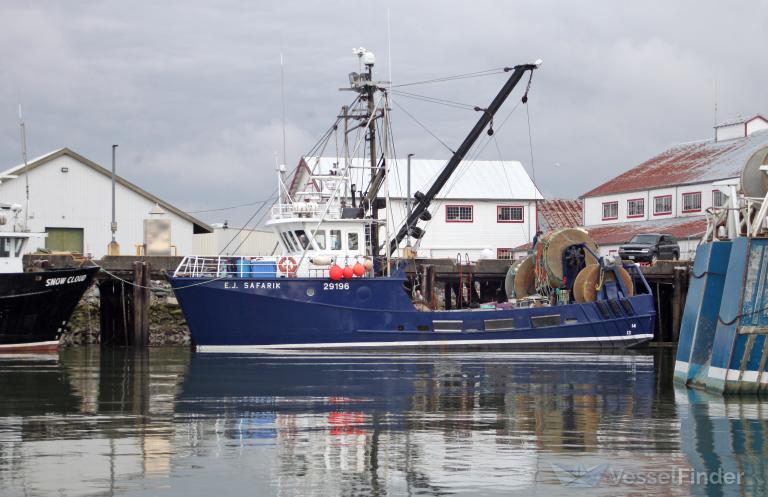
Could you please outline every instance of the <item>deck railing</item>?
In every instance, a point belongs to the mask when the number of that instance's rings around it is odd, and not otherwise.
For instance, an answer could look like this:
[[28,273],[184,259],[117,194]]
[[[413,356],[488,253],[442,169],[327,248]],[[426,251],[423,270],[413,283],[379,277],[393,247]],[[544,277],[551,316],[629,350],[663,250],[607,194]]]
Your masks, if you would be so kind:
[[319,278],[328,276],[328,268],[320,267],[312,267],[307,258],[300,268],[296,264],[298,257],[282,256],[269,256],[265,257],[247,256],[185,256],[182,261],[174,272],[174,277],[207,278],[217,279],[222,278],[260,278],[269,279],[274,278],[307,277]]
[[325,213],[325,219],[339,219],[341,216],[341,205],[331,205],[326,212],[327,203],[303,202],[300,201],[286,204],[277,204],[272,207],[271,213],[273,219],[299,218],[319,218]]

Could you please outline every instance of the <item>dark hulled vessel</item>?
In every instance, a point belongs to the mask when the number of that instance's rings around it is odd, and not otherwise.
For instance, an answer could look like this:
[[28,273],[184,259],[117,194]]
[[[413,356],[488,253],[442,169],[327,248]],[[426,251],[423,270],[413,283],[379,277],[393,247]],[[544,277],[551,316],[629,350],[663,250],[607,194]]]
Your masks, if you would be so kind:
[[[22,256],[27,243],[34,233],[14,231],[12,226],[10,231],[0,230],[0,352],[57,350],[59,338],[80,299],[92,282],[99,267],[88,267],[61,269],[50,269],[32,272],[23,272]],[[18,214],[19,206],[0,204],[0,228],[13,225],[10,214]]]

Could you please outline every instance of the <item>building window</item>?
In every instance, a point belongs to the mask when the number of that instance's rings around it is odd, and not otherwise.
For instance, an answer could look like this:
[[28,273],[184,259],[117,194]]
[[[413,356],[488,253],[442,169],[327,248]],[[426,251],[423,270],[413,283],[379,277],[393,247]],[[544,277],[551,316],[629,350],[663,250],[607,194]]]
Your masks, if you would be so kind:
[[692,212],[696,212],[701,211],[701,192],[691,192],[689,193],[683,193],[682,198],[682,202],[683,206],[682,211],[683,213]]
[[473,222],[473,205],[446,205],[446,222]]
[[512,248],[497,248],[497,259],[504,260],[512,260],[514,257],[514,252]]
[[633,218],[642,217],[645,215],[644,208],[644,199],[631,199],[627,201],[627,218]]
[[667,215],[672,213],[672,195],[654,196],[654,215]]
[[712,198],[712,203],[713,207],[722,207],[726,205],[729,197],[721,191],[716,189],[712,193],[713,197]]
[[522,206],[497,206],[497,223],[520,223],[524,222],[524,210]]
[[602,204],[602,208],[603,212],[602,219],[605,220],[613,220],[618,218],[618,202],[614,201],[615,202],[606,202]]

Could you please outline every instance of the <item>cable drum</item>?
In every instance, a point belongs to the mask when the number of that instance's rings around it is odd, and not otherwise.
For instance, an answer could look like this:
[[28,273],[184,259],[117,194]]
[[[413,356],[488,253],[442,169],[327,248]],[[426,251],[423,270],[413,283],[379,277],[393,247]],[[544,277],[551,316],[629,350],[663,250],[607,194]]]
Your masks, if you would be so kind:
[[533,255],[530,255],[516,264],[511,266],[505,279],[505,288],[508,298],[514,298],[521,299],[536,294],[535,281],[535,260]]
[[[565,286],[563,264],[563,255],[571,246],[583,244],[593,252],[598,254],[598,246],[591,238],[586,230],[578,228],[562,228],[542,235],[537,246],[537,254],[538,264],[546,274],[549,280],[549,285],[553,288],[560,288]],[[582,263],[588,266],[597,263],[596,259],[587,249],[573,251],[572,257],[584,258]]]
[[620,277],[629,294],[627,297],[633,296],[634,292],[632,278],[628,271],[620,266],[616,266],[602,272],[599,264],[590,264],[579,272],[574,282],[573,289],[574,300],[578,303],[587,303],[596,301],[598,293],[605,282],[612,282],[616,281],[616,273]]

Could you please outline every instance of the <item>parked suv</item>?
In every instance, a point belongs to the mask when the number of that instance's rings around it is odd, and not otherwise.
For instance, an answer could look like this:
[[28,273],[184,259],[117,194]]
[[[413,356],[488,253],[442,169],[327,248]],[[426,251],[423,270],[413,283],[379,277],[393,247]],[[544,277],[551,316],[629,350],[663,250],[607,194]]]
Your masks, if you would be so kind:
[[657,259],[668,260],[678,260],[680,253],[680,249],[678,244],[671,235],[663,234],[637,234],[629,242],[619,247],[619,256],[623,260],[654,263]]

